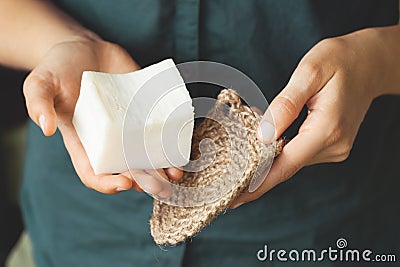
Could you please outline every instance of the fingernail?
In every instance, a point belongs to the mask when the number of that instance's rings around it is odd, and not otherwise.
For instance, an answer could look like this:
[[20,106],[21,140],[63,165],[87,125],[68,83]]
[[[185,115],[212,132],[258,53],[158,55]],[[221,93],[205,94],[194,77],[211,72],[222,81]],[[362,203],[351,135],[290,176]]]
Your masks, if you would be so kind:
[[41,115],[40,115],[39,119],[39,123],[42,130],[43,134],[45,134],[45,122],[46,120],[43,114]]
[[144,192],[148,193],[149,194],[158,194],[160,191],[152,187],[152,186],[145,183],[141,183],[140,186]]
[[273,125],[269,122],[265,120],[261,120],[261,121],[258,128],[258,134],[261,139],[265,142],[271,142],[274,140],[275,134],[275,129]]
[[246,202],[240,202],[236,204],[231,207],[231,209],[235,209],[244,204]]
[[116,191],[120,191],[118,192],[123,191],[129,190],[124,188],[118,187],[117,186]]
[[172,193],[171,190],[165,190],[161,191],[161,192],[157,194],[160,198],[167,198],[172,195],[170,194]]

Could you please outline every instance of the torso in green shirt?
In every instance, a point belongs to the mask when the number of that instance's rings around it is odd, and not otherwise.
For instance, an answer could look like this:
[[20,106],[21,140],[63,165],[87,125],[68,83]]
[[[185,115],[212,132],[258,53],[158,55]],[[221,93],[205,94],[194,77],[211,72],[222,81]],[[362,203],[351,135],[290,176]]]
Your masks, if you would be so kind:
[[[161,251],[151,240],[148,222],[152,207],[152,199],[144,194],[126,192],[112,196],[104,195],[85,188],[75,174],[59,133],[50,138],[42,137],[40,129],[31,125],[29,131],[29,143],[22,196],[24,218],[33,242],[37,266],[178,266],[182,264],[190,266],[252,266],[259,264],[255,254],[265,243],[274,248],[330,247],[340,236],[346,236],[352,245],[378,247],[382,250],[398,249],[399,231],[394,227],[400,218],[389,210],[392,206],[383,204],[390,200],[399,177],[396,167],[396,158],[389,156],[400,147],[392,141],[400,135],[398,99],[381,98],[374,103],[362,126],[349,159],[345,163],[319,165],[305,168],[289,181],[279,186],[255,202],[223,215],[187,244]],[[108,40],[122,45],[142,67],[169,57],[178,62],[193,60],[208,60],[228,64],[247,74],[263,91],[267,99],[271,100],[284,86],[301,57],[315,44],[324,38],[345,34],[362,28],[395,24],[398,18],[398,1],[318,1],[174,0],[133,0],[119,1],[97,0],[57,0],[57,4],[84,25]],[[284,134],[289,137],[295,134],[299,126],[298,121]],[[390,222],[380,223],[379,216]],[[191,94],[202,94],[207,92],[196,91]]]

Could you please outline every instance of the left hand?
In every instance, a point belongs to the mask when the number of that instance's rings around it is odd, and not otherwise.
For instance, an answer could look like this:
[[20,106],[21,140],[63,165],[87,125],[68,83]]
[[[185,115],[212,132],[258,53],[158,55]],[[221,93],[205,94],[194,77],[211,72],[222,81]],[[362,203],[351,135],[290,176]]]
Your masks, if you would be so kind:
[[259,138],[266,143],[279,138],[298,116],[304,106],[307,105],[309,112],[298,133],[284,148],[282,152],[274,162],[268,175],[262,185],[254,193],[244,192],[232,203],[231,208],[235,208],[244,203],[255,200],[280,183],[284,182],[305,166],[326,162],[340,162],[347,159],[360,126],[371,103],[379,94],[380,81],[385,75],[385,60],[381,53],[385,48],[383,43],[377,38],[375,29],[366,29],[343,36],[324,40],[315,45],[304,57],[300,62],[287,85],[272,102],[268,111],[273,116],[274,123],[265,119],[260,123]]

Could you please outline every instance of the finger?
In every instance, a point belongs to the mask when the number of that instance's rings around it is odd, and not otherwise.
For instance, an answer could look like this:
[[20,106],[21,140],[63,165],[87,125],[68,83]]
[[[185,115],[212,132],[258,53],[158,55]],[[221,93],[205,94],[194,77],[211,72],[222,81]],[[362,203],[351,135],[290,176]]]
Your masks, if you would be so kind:
[[144,192],[144,191],[136,182],[132,176],[129,170],[127,171],[126,171],[122,173],[119,174],[122,175],[132,180],[132,189],[133,189],[138,192]]
[[144,190],[135,182],[133,182],[132,189],[133,189],[138,192],[144,192]]
[[175,181],[177,181],[181,179],[183,175],[183,170],[178,168],[167,168],[165,169],[164,169],[166,174],[167,174],[169,178]]
[[333,68],[323,68],[319,65],[311,63],[305,62],[300,63],[296,69],[287,85],[275,98],[271,103],[268,109],[262,117],[258,130],[258,136],[261,141],[265,143],[269,143],[278,138],[293,122],[297,118],[307,101],[314,95],[330,80],[334,73]]
[[62,134],[65,146],[68,151],[75,169],[82,182],[88,187],[105,194],[112,194],[131,189],[133,185],[132,180],[122,174],[116,175],[107,174],[101,175],[95,175],[86,153],[72,124],[69,117],[64,117],[61,115],[58,121],[59,128]]
[[156,194],[160,197],[163,198],[169,197],[171,195],[172,191],[171,183],[168,180],[168,178],[164,170],[162,169],[158,169],[156,170],[146,170],[147,174],[148,173],[154,177],[158,180],[161,187],[161,191]]
[[42,130],[45,136],[49,136],[53,135],[57,128],[56,113],[54,107],[55,87],[54,89],[53,79],[46,79],[39,76],[33,72],[26,79],[23,86],[23,91],[26,101],[27,110],[30,117]]
[[129,171],[132,177],[138,185],[144,192],[155,195],[159,194],[163,189],[162,180],[161,182],[159,178],[160,174],[155,172],[151,172],[146,170],[131,170]]
[[259,115],[263,115],[262,111],[257,107],[253,106],[252,105],[251,109],[253,112]]
[[154,195],[157,195],[163,198],[170,196],[172,192],[172,189],[167,176],[163,169],[159,169],[155,170],[131,170],[129,171],[131,175],[141,189],[147,193]]
[[[247,202],[254,200],[258,198],[277,185],[285,181],[294,175],[298,170],[314,161],[314,157],[319,154],[324,146],[326,137],[324,131],[320,131],[318,127],[314,130],[305,130],[301,132],[284,147],[282,153],[275,159],[270,171],[262,185],[255,191],[251,193],[247,192],[242,193],[231,205],[231,208],[235,208]],[[319,126],[324,127],[324,124]]]

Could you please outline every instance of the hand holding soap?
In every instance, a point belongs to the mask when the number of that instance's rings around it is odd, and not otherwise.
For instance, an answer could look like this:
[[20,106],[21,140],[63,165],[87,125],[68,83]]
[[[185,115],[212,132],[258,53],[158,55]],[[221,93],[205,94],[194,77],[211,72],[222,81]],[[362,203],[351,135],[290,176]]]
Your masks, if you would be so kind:
[[95,174],[106,173],[120,173],[130,169],[151,169],[183,166],[189,161],[191,142],[194,124],[194,117],[192,101],[181,76],[173,61],[169,59],[134,72],[125,74],[111,74],[87,71],[83,73],[82,77],[80,95],[76,104],[73,120],[73,124],[87,154]]

